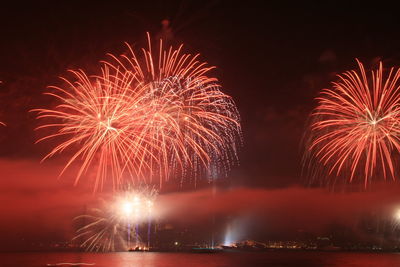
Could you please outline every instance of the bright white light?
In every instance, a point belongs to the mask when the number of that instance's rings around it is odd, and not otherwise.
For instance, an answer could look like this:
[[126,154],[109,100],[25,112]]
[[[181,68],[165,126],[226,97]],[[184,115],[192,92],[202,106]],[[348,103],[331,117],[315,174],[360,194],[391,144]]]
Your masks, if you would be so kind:
[[139,205],[140,203],[140,198],[137,196],[135,196],[133,202],[135,206]]
[[157,212],[153,198],[149,197],[146,195],[134,192],[133,192],[120,197],[115,203],[114,209],[117,214],[122,220],[132,222],[139,223],[145,221],[152,220],[156,216]]
[[127,201],[126,201],[122,203],[122,207],[121,208],[123,215],[127,216],[128,217],[132,214],[133,210],[133,206],[131,202]]
[[396,220],[400,221],[400,209],[398,210],[397,210],[394,216]]
[[231,246],[233,243],[233,235],[232,230],[230,224],[228,224],[226,229],[224,241],[223,245],[226,246]]
[[246,231],[248,223],[249,223],[250,217],[239,217],[234,219],[229,222],[228,223],[226,227],[224,240],[223,244],[227,246],[234,246],[238,241],[243,240],[243,239],[246,235]]

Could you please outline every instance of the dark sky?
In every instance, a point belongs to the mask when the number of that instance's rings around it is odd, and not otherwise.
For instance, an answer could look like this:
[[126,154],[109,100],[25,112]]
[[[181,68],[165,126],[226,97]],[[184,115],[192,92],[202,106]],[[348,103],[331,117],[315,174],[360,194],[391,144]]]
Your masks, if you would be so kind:
[[[31,109],[48,105],[47,98],[42,95],[48,85],[59,84],[58,76],[65,75],[67,69],[83,68],[89,73],[96,71],[108,52],[116,54],[124,52],[124,42],[140,45],[144,43],[146,30],[155,36],[161,32],[161,20],[169,18],[174,35],[173,43],[184,43],[187,52],[201,53],[201,59],[218,67],[214,73],[219,79],[225,92],[234,98],[241,114],[244,137],[244,146],[240,154],[241,165],[233,169],[228,184],[255,188],[259,190],[283,189],[304,184],[301,177],[301,148],[300,144],[309,114],[315,104],[313,99],[322,88],[329,86],[335,74],[356,67],[355,58],[359,58],[367,67],[374,66],[379,58],[390,67],[400,62],[400,40],[397,33],[400,18],[396,9],[386,5],[327,1],[323,4],[308,4],[294,5],[289,1],[278,5],[269,1],[196,1],[125,1],[34,1],[2,7],[0,17],[1,40],[0,45],[0,117],[8,126],[0,128],[0,156],[4,162],[23,162],[39,172],[46,172],[46,168],[52,168],[58,164],[38,164],[49,148],[47,144],[34,145],[37,135],[33,130],[37,124]],[[14,181],[29,174],[15,176],[11,173],[1,176],[2,189],[10,193],[13,189],[23,196],[26,189],[23,181]],[[83,188],[68,188],[67,178],[60,182],[54,178],[60,189],[66,187],[78,194]],[[30,193],[35,195],[43,182],[38,178]],[[21,188],[11,187],[14,183],[21,184]]]
[[355,58],[360,58],[368,66],[378,56],[393,65],[399,58],[398,48],[400,43],[395,31],[399,21],[398,16],[389,9],[365,4],[343,4],[309,5],[305,4],[300,6],[267,4],[261,1],[233,4],[228,1],[212,1],[195,3],[188,1],[144,1],[147,3],[101,1],[97,2],[35,1],[29,4],[2,8],[1,24],[2,31],[0,78],[3,82],[0,89],[2,120],[8,124],[8,128],[2,128],[0,155],[4,157],[41,157],[49,147],[32,144],[36,138],[33,129],[35,125],[34,114],[26,112],[32,108],[41,107],[47,99],[40,95],[48,85],[61,84],[57,77],[66,74],[66,70],[81,68],[90,73],[96,71],[108,51],[117,54],[124,51],[124,41],[134,44],[144,44],[146,30],[156,36],[161,30],[161,20],[168,18],[171,22],[175,43],[185,43],[187,52],[202,53],[202,59],[219,68],[214,73],[220,80],[225,92],[233,96],[241,112],[245,144],[240,157],[242,165],[231,174],[236,177],[246,176],[244,183],[266,186],[285,186],[299,183],[299,176],[301,152],[299,143],[309,114],[314,104],[313,99],[321,88],[328,86],[335,73],[355,67]]

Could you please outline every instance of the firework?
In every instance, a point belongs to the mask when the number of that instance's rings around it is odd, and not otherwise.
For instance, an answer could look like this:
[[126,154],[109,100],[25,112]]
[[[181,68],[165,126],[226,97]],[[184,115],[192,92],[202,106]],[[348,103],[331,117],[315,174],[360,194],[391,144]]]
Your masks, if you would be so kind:
[[161,39],[156,53],[152,48],[151,41],[148,34],[148,49],[143,49],[141,54],[137,55],[129,45],[130,56],[123,55],[121,60],[111,55],[118,63],[119,68],[137,73],[135,77],[137,88],[146,88],[149,100],[144,103],[149,111],[149,116],[144,125],[139,140],[147,139],[146,146],[148,151],[153,151],[157,157],[150,157],[143,161],[148,162],[154,175],[160,177],[160,183],[173,173],[175,176],[180,175],[182,179],[187,176],[196,178],[200,176],[216,177],[220,174],[226,174],[232,165],[237,162],[237,150],[241,143],[241,131],[239,114],[233,99],[221,91],[217,79],[206,75],[214,68],[198,60],[199,55],[182,54],[182,45],[176,50],[164,48]]
[[[126,239],[127,229],[125,222],[120,219],[118,215],[107,207],[100,209],[102,208],[91,209],[90,214],[78,216],[73,220],[83,222],[85,225],[78,229],[76,235],[72,240],[82,240],[80,244],[86,251],[101,251],[106,252],[110,251],[127,250],[128,247]],[[128,233],[134,235],[134,232]]]
[[111,201],[102,200],[101,208],[95,208],[90,210],[88,214],[78,216],[73,220],[84,224],[77,231],[73,240],[80,240],[80,246],[84,248],[88,251],[101,251],[105,252],[123,250],[125,251],[131,248],[131,240],[135,240],[135,246],[145,247],[139,234],[139,228],[143,223],[147,222],[147,249],[150,244],[151,221],[154,219],[154,203],[158,193],[157,191],[149,187],[141,187],[137,190],[128,190],[121,192],[115,194]]
[[385,179],[389,176],[395,179],[395,157],[399,156],[400,146],[399,136],[400,132],[400,100],[399,85],[400,70],[392,68],[385,77],[381,62],[379,68],[368,75],[358,60],[359,71],[349,71],[338,76],[338,82],[333,83],[333,89],[324,89],[318,98],[318,104],[312,114],[312,122],[310,128],[311,134],[306,156],[310,160],[310,166],[314,165],[314,161],[328,171],[327,175],[348,175],[350,183],[357,174],[364,177],[365,185],[374,177],[380,175]]
[[139,185],[134,189],[130,186],[116,195],[114,203],[115,202],[119,208],[119,213],[121,217],[127,216],[131,218],[136,222],[141,223],[147,220],[148,217],[153,214],[154,203],[158,195],[158,191],[153,187],[145,185]]
[[136,105],[143,96],[137,89],[133,94],[131,85],[134,75],[130,72],[121,72],[116,69],[111,69],[105,65],[102,70],[102,76],[89,77],[82,71],[71,71],[75,78],[75,82],[64,79],[69,87],[69,91],[58,87],[52,87],[55,92],[47,93],[62,102],[52,109],[35,109],[39,113],[38,118],[47,120],[45,124],[36,129],[48,128],[57,130],[38,140],[37,142],[49,139],[56,139],[60,142],[43,160],[62,152],[68,148],[74,149],[74,153],[65,166],[61,174],[77,159],[82,159],[82,164],[76,178],[75,184],[91,165],[97,165],[97,170],[94,188],[97,189],[100,184],[101,186],[108,175],[112,177],[114,186],[120,184],[122,175],[125,171],[136,177],[140,177],[139,169],[133,167],[133,163],[136,159],[141,157],[144,152],[133,137],[135,136],[139,126],[134,122],[142,120],[146,111]]
[[50,120],[37,129],[50,128],[53,132],[38,141],[57,138],[60,142],[44,159],[51,157],[69,148],[75,151],[65,167],[63,173],[74,161],[83,160],[75,182],[88,170],[91,165],[97,166],[95,190],[105,181],[108,176],[112,177],[114,187],[120,185],[127,176],[133,180],[149,181],[154,177],[159,177],[160,184],[172,175],[184,177],[188,176],[197,177],[204,173],[209,176],[227,172],[237,160],[237,147],[241,142],[241,131],[238,111],[231,97],[221,92],[217,80],[206,75],[213,67],[198,61],[198,55],[181,54],[182,46],[175,50],[171,48],[165,50],[160,39],[159,53],[153,54],[149,37],[149,49],[143,49],[141,57],[137,56],[129,45],[130,56],[113,57],[112,62],[104,62],[101,76],[89,77],[82,71],[72,71],[75,78],[74,82],[64,79],[69,88],[51,87],[57,92],[47,93],[63,102],[51,109],[36,109],[39,113],[38,118]]

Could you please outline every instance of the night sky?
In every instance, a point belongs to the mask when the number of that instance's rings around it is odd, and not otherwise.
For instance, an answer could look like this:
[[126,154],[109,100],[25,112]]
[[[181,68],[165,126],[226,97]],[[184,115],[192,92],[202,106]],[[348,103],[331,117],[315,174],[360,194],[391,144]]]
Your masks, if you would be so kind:
[[[356,67],[355,58],[361,59],[367,68],[376,66],[379,59],[388,67],[400,65],[400,40],[398,33],[400,18],[396,9],[388,5],[369,5],[364,2],[342,3],[335,1],[318,4],[293,5],[290,1],[279,5],[263,1],[245,1],[239,4],[228,1],[144,1],[140,3],[133,1],[33,1],[27,4],[18,3],[2,7],[0,15],[1,38],[0,47],[0,120],[8,125],[0,128],[0,213],[2,217],[0,233],[16,244],[24,237],[34,240],[69,237],[59,229],[69,229],[71,218],[80,212],[85,202],[94,198],[90,188],[84,182],[76,187],[72,186],[72,176],[57,178],[65,158],[60,157],[41,164],[40,160],[52,146],[48,143],[33,144],[41,134],[33,130],[38,124],[31,109],[48,106],[51,99],[42,94],[48,85],[60,85],[59,76],[65,76],[68,69],[83,69],[90,73],[96,72],[107,53],[120,54],[126,52],[124,41],[139,47],[145,44],[146,31],[155,37],[163,35],[161,20],[169,19],[173,35],[172,44],[184,43],[185,52],[202,54],[200,59],[218,67],[213,73],[220,81],[224,92],[232,96],[236,103],[242,118],[244,144],[240,154],[240,166],[234,167],[228,178],[221,182],[221,195],[213,212],[231,215],[253,207],[265,226],[267,212],[273,212],[269,227],[276,234],[308,225],[311,230],[338,218],[354,223],[350,214],[363,210],[366,203],[394,205],[397,200],[398,189],[376,192],[355,193],[338,196],[327,192],[322,188],[310,188],[301,173],[302,141],[309,114],[315,105],[314,99],[320,90],[329,86],[336,74]],[[180,188],[169,185],[167,194],[160,196],[167,203],[175,203],[177,197],[192,199],[194,204],[202,200],[208,189]],[[206,200],[202,206],[196,208],[198,216],[204,218],[212,205]],[[292,214],[291,203],[297,197],[303,201],[297,202],[299,214]],[[329,215],[319,221],[309,217],[325,214]],[[281,224],[293,216],[299,219],[287,224]],[[268,231],[256,230],[258,234],[265,236]],[[39,226],[46,226],[48,230],[35,230]],[[182,207],[181,212],[190,208]],[[235,200],[244,205],[236,205]]]

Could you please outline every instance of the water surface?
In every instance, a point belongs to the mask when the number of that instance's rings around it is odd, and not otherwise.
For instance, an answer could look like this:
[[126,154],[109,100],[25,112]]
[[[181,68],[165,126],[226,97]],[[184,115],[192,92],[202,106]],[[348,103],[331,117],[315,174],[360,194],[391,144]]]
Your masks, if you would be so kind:
[[284,251],[277,252],[249,253],[242,252],[205,254],[185,253],[128,252],[112,253],[6,253],[0,253],[0,266],[5,267],[31,267],[48,266],[48,264],[64,263],[79,263],[77,262],[92,264],[96,267],[198,267],[202,266],[213,267],[236,267],[249,266],[253,267],[270,266],[324,266],[341,267],[345,266],[358,267],[365,267],[378,266],[387,267],[400,266],[400,254],[394,253],[360,253],[338,252]]

